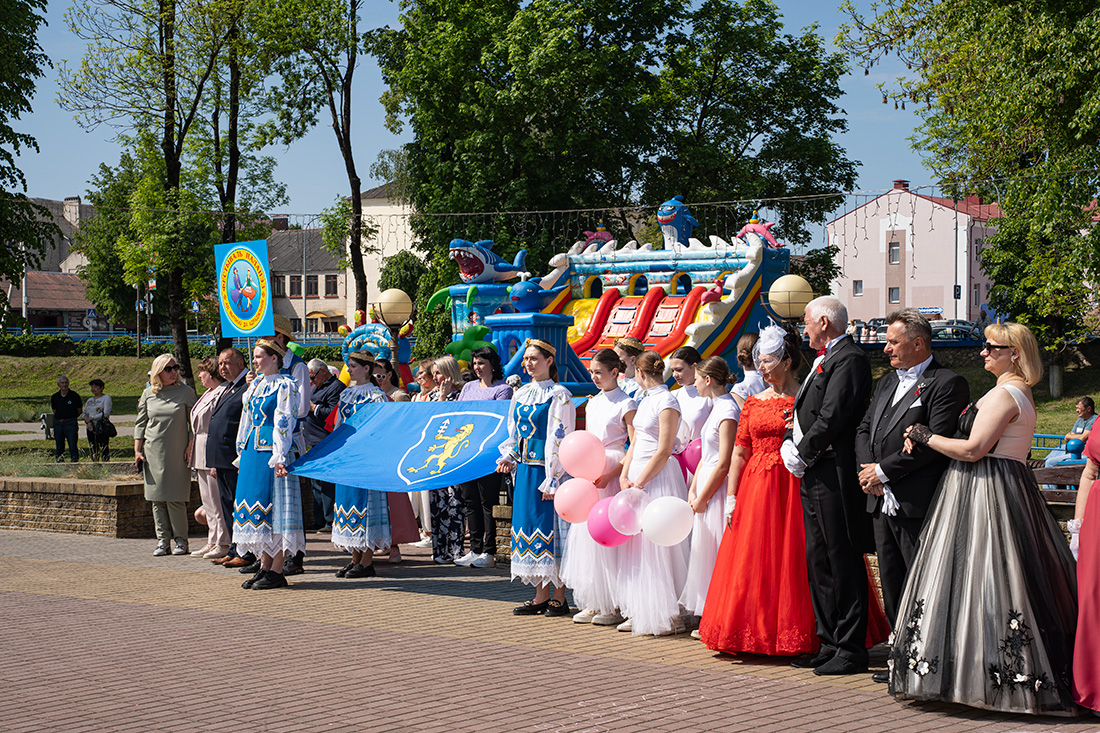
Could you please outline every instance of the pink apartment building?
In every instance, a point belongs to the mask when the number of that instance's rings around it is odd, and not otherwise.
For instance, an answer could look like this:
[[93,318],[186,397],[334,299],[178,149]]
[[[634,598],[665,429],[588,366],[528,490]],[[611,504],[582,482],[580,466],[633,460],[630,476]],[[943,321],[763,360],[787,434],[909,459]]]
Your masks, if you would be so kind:
[[978,320],[982,306],[987,302],[990,282],[979,266],[984,240],[995,231],[995,220],[999,215],[998,205],[982,203],[975,195],[958,201],[910,191],[908,181],[896,180],[891,190],[842,215],[826,225],[828,240],[840,249],[839,260],[843,273],[833,284],[833,293],[847,305],[850,318],[867,321],[903,307],[940,308],[942,314],[931,318]]

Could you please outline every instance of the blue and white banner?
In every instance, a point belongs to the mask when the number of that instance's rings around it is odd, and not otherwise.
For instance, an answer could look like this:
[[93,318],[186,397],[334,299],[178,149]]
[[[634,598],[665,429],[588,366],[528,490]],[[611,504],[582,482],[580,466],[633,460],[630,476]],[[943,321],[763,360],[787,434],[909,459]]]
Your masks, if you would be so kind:
[[406,402],[372,404],[361,407],[355,415],[289,467],[291,473],[328,482],[391,492],[408,492],[440,488],[473,480],[492,473],[500,456],[499,447],[508,436],[507,417],[510,401]]
[[268,256],[266,240],[215,245],[214,249],[218,279],[218,287],[222,335],[229,337],[262,337],[274,334],[272,295],[268,270]]

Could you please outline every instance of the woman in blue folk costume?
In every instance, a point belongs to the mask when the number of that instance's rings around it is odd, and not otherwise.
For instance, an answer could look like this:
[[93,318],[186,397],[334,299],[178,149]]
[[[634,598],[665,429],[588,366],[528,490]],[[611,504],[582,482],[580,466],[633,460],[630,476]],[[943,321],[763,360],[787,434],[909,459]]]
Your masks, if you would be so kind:
[[271,589],[289,585],[282,572],[285,558],[305,549],[299,480],[286,472],[287,455],[291,447],[298,406],[298,385],[293,378],[280,373],[280,366],[286,350],[276,342],[259,338],[253,353],[253,366],[258,373],[243,398],[245,404],[236,440],[239,457],[239,475],[234,513],[233,539],[240,553],[252,552],[261,557],[261,567],[254,576],[241,585],[246,589]]
[[515,391],[509,409],[509,437],[501,446],[497,469],[501,473],[515,472],[511,539],[511,577],[536,587],[535,598],[514,609],[514,615],[531,615],[564,616],[570,613],[559,571],[564,539],[557,530],[553,498],[559,483],[564,477],[558,454],[561,440],[575,428],[575,410],[569,391],[557,383],[557,370],[554,360],[556,350],[550,343],[536,339],[527,339],[521,365],[533,380]]
[[[335,547],[351,553],[351,561],[335,573],[337,577],[358,578],[376,576],[373,561],[373,554],[392,545],[387,496],[385,492],[338,484],[335,488],[334,516],[331,540]],[[350,377],[350,384],[340,395],[336,425],[344,423],[367,404],[388,402],[387,396],[376,384],[372,373],[376,356],[359,342],[354,333],[348,337],[349,349],[362,349],[353,351],[345,350],[345,361]]]

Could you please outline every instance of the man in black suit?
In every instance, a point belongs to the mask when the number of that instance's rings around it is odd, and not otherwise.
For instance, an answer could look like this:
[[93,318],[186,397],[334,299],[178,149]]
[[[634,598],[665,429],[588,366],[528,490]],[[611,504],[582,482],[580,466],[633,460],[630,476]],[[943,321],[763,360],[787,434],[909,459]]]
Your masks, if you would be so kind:
[[[224,515],[232,528],[238,469],[232,464],[237,458],[236,439],[243,408],[243,397],[247,387],[244,356],[237,349],[227,348],[220,352],[218,358],[219,372],[229,385],[216,404],[212,413],[208,431],[206,465],[212,468],[212,472],[217,479]],[[251,552],[244,557],[239,556],[234,542],[227,556],[213,561],[227,567],[247,567],[256,561]]]
[[[867,496],[866,509],[872,516],[880,579],[887,618],[894,624],[906,577],[916,552],[921,529],[948,461],[947,457],[923,445],[915,445],[911,454],[902,452],[905,430],[914,423],[927,424],[937,435],[955,435],[959,417],[969,400],[969,386],[963,377],[937,363],[931,353],[931,324],[915,309],[907,308],[888,315],[885,351],[894,370],[880,379],[870,406],[857,432],[857,458],[860,464],[859,482]],[[877,682],[888,682],[888,672],[877,672],[872,676]]]
[[[307,449],[314,447],[330,434],[325,426],[331,413],[337,408],[340,396],[346,385],[333,375],[325,362],[319,359],[313,359],[307,364],[313,389],[308,413],[302,425],[302,434]],[[313,515],[314,525],[311,529],[331,528],[333,519],[335,488],[334,483],[311,479],[313,495]]]
[[791,662],[796,667],[813,668],[817,675],[842,675],[866,671],[868,657],[865,644],[868,619],[868,583],[863,554],[873,546],[864,497],[857,478],[855,436],[870,397],[872,380],[869,362],[862,350],[845,334],[848,318],[846,307],[837,299],[826,295],[810,302],[804,312],[805,330],[811,348],[820,351],[795,400],[792,427],[781,449],[785,465],[795,476],[801,476],[801,496],[804,512],[808,576],[820,645],[820,652]]

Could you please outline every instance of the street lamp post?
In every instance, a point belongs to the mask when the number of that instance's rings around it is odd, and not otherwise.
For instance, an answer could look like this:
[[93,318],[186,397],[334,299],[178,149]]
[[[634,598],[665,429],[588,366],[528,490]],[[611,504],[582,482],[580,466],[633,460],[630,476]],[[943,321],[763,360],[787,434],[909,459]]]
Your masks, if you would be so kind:
[[392,288],[380,293],[373,305],[380,321],[390,329],[391,334],[393,357],[396,362],[398,340],[400,328],[410,319],[413,311],[413,304],[409,296],[400,289]]
[[788,274],[777,279],[769,289],[767,294],[766,305],[771,312],[782,320],[796,320],[802,317],[809,302],[815,297],[811,286],[805,279],[798,275]]

